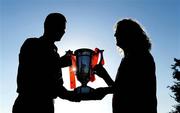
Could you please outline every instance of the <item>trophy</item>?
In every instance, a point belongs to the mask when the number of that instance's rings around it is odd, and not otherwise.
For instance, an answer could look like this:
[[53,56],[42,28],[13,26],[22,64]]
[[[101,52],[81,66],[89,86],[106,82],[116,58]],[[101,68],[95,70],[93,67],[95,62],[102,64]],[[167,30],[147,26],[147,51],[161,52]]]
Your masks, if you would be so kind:
[[[93,71],[94,66],[98,64],[99,63],[104,64],[103,54],[103,50],[100,50],[97,48],[96,47],[94,51],[90,49],[86,48],[80,48],[82,49],[75,50],[74,54],[72,51],[70,52],[72,63],[72,64],[69,69],[70,75],[70,83],[71,89],[73,89],[78,93],[84,95],[91,93],[93,90],[94,89],[88,86],[87,85],[87,84],[90,80],[92,83],[95,79],[95,77]],[[81,84],[82,85],[76,88],[76,77]]]

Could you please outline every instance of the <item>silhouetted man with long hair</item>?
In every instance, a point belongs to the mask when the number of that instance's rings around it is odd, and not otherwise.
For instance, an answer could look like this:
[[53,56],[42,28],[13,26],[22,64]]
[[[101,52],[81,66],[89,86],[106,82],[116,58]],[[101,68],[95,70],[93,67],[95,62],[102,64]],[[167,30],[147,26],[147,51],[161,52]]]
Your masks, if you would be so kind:
[[61,68],[64,67],[71,65],[70,57],[66,55],[62,57],[61,58],[57,52],[57,48],[55,44],[53,44],[57,41],[60,41],[65,32],[66,24],[66,19],[62,14],[58,13],[50,13],[46,18],[44,24],[44,35],[39,38],[30,38],[25,41],[21,48],[19,56],[19,63],[17,79],[17,93],[19,94],[14,104],[13,109],[13,113],[54,113],[54,105],[53,101],[57,96],[63,99],[67,99],[71,101],[79,101],[76,97],[75,93],[71,91],[67,91],[63,86],[63,82]]
[[148,37],[145,32],[139,24],[135,21],[131,19],[124,19],[120,21],[119,21],[116,26],[116,31],[114,36],[116,37],[116,45],[122,49],[124,53],[124,57],[122,60],[118,69],[116,77],[115,82],[112,80],[106,70],[101,66],[103,65],[97,65],[94,70],[95,70],[96,74],[97,74],[104,79],[109,86],[113,89],[113,102],[112,100],[113,113],[157,113],[156,87],[155,62],[150,52],[151,46],[151,44]]

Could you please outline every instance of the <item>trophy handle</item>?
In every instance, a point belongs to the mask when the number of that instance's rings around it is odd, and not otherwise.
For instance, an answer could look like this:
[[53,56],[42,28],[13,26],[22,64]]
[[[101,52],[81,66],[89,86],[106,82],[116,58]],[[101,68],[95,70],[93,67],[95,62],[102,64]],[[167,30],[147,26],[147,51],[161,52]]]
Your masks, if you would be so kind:
[[100,50],[101,58],[99,64],[100,64],[104,65],[105,63],[103,56],[103,54],[104,50]]
[[71,59],[72,64],[71,62],[72,65],[69,67],[70,81],[70,88],[72,89],[76,88],[76,80],[75,76],[76,70],[76,58],[74,54],[73,55],[73,51],[69,50],[67,52],[66,50],[66,55],[70,55]]
[[[91,65],[92,67],[91,66],[92,70],[95,66],[95,65],[100,64],[104,65],[105,64],[103,56],[103,51],[105,50],[101,50],[97,48],[96,47],[92,56],[92,61]],[[91,82],[95,81],[95,77],[94,72],[91,72],[90,80]],[[99,54],[100,56],[100,61],[99,58]],[[99,62],[98,63],[98,61],[99,61]]]

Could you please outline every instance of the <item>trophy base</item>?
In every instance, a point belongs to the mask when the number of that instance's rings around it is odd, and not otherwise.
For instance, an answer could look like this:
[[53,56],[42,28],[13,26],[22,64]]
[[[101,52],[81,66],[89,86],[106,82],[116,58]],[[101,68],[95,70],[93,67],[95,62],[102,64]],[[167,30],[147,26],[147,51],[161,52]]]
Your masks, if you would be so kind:
[[81,86],[79,87],[78,87],[74,90],[79,94],[87,94],[91,93],[94,89],[88,86]]
[[79,96],[81,100],[94,100],[95,97],[94,97],[93,93],[94,89],[88,86],[79,86],[81,87],[77,87],[75,90],[75,91]]

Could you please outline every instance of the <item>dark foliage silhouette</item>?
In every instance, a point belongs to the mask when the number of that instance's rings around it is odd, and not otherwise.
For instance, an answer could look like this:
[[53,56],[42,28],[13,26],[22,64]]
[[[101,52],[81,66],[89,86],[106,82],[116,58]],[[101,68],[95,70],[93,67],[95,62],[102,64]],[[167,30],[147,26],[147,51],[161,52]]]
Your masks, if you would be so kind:
[[180,69],[179,71],[180,67],[180,60],[175,58],[174,61],[176,62],[172,65],[173,73],[173,79],[175,79],[174,84],[175,85],[169,86],[170,90],[174,93],[174,96],[172,96],[178,104],[174,106],[175,110],[173,110],[169,113],[180,113]]

